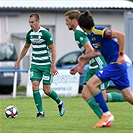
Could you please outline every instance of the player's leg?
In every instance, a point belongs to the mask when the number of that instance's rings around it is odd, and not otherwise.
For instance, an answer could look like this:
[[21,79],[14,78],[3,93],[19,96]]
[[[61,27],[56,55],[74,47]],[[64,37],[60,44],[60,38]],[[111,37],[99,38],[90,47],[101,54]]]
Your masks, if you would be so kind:
[[122,94],[118,92],[112,92],[106,93],[106,91],[109,85],[109,82],[104,82],[106,83],[102,83],[99,87],[102,92],[103,96],[104,96],[104,100],[107,102],[125,102],[125,100]]
[[33,81],[32,84],[33,92],[33,96],[36,107],[38,111],[37,116],[35,117],[39,118],[43,118],[44,116],[44,114],[42,104],[42,100],[38,87],[39,89],[39,82],[37,81]]
[[103,113],[101,109],[97,103],[88,89],[86,85],[86,84],[91,77],[95,74],[95,72],[99,70],[99,68],[97,69],[92,69],[88,68],[85,75],[84,79],[84,83],[82,91],[82,97],[90,107],[93,111],[98,117],[98,118],[102,118],[101,117]]
[[93,111],[99,118],[100,119],[103,113],[101,109],[91,94],[88,89],[86,85],[84,85],[83,88],[82,93],[82,97],[91,108]]
[[62,102],[58,95],[55,91],[50,89],[51,87],[51,85],[43,85],[44,91],[45,94],[51,98],[58,104],[59,112],[60,116],[63,116],[65,113],[65,109],[63,101]]
[[43,89],[44,93],[50,97],[58,104],[59,112],[60,116],[63,116],[64,115],[66,110],[65,109],[63,101],[62,102],[58,95],[54,90],[51,90],[51,84],[53,80],[53,77],[50,72],[50,66],[43,66],[46,68],[42,70],[44,70],[43,75]]
[[[86,85],[86,83],[96,72],[97,70],[98,72],[99,68],[95,69],[88,69],[85,76],[84,80],[84,84],[82,92],[82,97],[87,103],[98,117],[101,119],[101,118],[103,114],[103,112],[97,103],[95,99],[92,95],[88,89]],[[105,125],[108,127],[109,127],[113,124],[110,122]],[[105,92],[106,94],[106,91]]]
[[[105,101],[108,102],[124,102],[125,100],[122,95],[123,94],[121,94],[117,92],[111,92],[109,93],[105,94],[107,93],[103,93]],[[97,61],[97,62],[99,66],[99,68],[95,69],[94,68],[95,73],[101,69],[102,68],[106,67],[107,65],[107,64],[103,56],[102,55],[94,59]],[[104,90],[108,88],[109,84],[108,80],[107,82],[103,83],[99,86],[100,90]]]
[[109,92],[111,93],[107,93],[107,102],[125,102],[125,100],[122,94],[117,92]]
[[38,111],[37,116],[35,117],[40,118],[44,117],[44,113],[42,105],[42,100],[39,90],[39,85],[41,78],[41,73],[37,68],[35,65],[31,65],[30,74],[30,79],[32,82],[33,96],[34,101],[37,109]]
[[128,74],[126,70],[125,71],[121,71],[120,75],[122,75],[118,78],[120,79],[115,79],[115,77],[113,81],[114,83],[117,87],[118,89],[119,87],[119,89],[122,93],[123,96],[125,100],[132,104],[133,104],[133,97],[132,92],[129,86],[130,86],[130,83],[128,78]]
[[87,86],[89,90],[92,94],[94,97],[96,101],[99,105],[103,112],[103,114],[100,120],[94,127],[94,128],[98,128],[101,127],[106,126],[107,123],[114,120],[114,116],[111,114],[105,101],[102,94],[99,89],[98,86],[102,83],[100,79],[95,75],[87,82]]
[[128,87],[126,88],[121,90],[122,94],[126,101],[127,101],[133,105],[133,94],[130,88]]

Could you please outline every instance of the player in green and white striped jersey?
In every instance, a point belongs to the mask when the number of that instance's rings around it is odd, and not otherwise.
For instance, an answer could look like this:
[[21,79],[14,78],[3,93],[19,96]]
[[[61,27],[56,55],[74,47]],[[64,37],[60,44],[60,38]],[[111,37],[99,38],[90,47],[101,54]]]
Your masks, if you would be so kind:
[[54,75],[58,74],[58,72],[56,69],[55,64],[56,56],[56,52],[52,37],[49,31],[44,28],[40,26],[40,19],[38,14],[31,14],[29,18],[29,22],[31,29],[27,34],[26,37],[26,43],[23,48],[17,61],[16,62],[14,67],[17,68],[19,65],[21,60],[26,54],[31,44],[32,46],[32,56],[30,72],[30,79],[32,82],[33,96],[38,112],[36,117],[39,118],[40,118],[44,117],[44,113],[42,105],[42,99],[39,90],[39,86],[41,79],[43,82],[43,87],[44,93],[50,97],[54,100],[55,100],[58,105],[59,111],[60,116],[63,116],[65,112],[65,109],[64,104],[59,97],[55,91],[51,90],[51,85],[53,78]]

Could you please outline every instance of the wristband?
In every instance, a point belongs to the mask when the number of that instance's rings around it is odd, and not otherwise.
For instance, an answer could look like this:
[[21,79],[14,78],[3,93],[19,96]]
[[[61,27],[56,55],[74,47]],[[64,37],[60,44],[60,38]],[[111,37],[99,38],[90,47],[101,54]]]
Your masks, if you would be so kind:
[[122,51],[121,50],[118,54],[120,55],[124,55],[125,53]]

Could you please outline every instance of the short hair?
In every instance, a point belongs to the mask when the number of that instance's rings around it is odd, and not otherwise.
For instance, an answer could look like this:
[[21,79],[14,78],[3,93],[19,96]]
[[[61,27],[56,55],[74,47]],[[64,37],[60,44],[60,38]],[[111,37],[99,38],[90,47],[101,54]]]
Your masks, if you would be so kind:
[[64,16],[68,16],[70,19],[74,19],[78,20],[78,19],[81,14],[79,10],[70,10],[64,14]]
[[93,18],[90,12],[91,11],[86,10],[88,11],[86,11],[80,15],[79,20],[78,18],[78,23],[80,27],[87,28],[85,29],[91,30],[94,25],[95,25],[94,22]]
[[39,14],[35,13],[33,13],[29,16],[30,18],[34,16],[36,20],[36,21],[40,20]]

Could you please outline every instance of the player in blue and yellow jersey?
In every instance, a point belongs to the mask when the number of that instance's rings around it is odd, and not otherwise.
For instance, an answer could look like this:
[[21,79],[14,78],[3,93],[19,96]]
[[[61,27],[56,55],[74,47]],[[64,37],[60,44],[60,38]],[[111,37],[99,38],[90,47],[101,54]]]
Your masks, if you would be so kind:
[[[79,27],[78,23],[78,19],[80,15],[81,14],[79,10],[69,10],[69,11],[65,13],[65,18],[66,24],[69,30],[73,30],[74,32],[75,42],[76,42],[78,47],[82,50],[83,54],[89,54],[91,52],[91,48],[89,46],[93,47],[90,44],[90,40],[88,38],[86,33]],[[89,67],[87,70],[86,74],[84,78],[84,83],[82,93],[82,97],[86,102],[92,109],[99,118],[101,118],[102,114],[103,113],[93,97],[89,92],[86,86],[87,81],[98,71],[102,68],[106,66],[107,64],[103,56],[101,55],[97,57],[92,59],[88,62],[90,66]],[[105,101],[110,102],[121,102],[125,101],[125,100],[122,95],[122,94],[115,92],[106,93],[106,89],[107,89],[109,83],[107,81],[99,86],[99,88],[102,92],[104,96]],[[70,73],[73,74],[77,73],[76,72],[75,70],[77,66],[77,64],[75,67],[70,69]],[[105,125],[108,126],[109,126],[109,124]]]
[[14,66],[17,69],[20,64],[20,62],[22,59],[26,54],[30,46],[32,46],[32,57],[30,71],[30,79],[32,83],[33,95],[33,96],[37,110],[38,110],[36,117],[38,118],[42,118],[45,116],[44,111],[42,105],[42,99],[39,90],[39,85],[41,80],[42,80],[43,86],[43,90],[45,94],[51,98],[58,104],[59,112],[60,116],[63,116],[65,112],[64,104],[59,97],[55,91],[51,89],[52,80],[54,75],[58,74],[58,72],[56,69],[55,65],[56,55],[56,51],[52,37],[50,32],[44,28],[40,26],[40,18],[38,14],[34,13],[29,16],[29,24],[31,28],[27,34],[26,37],[26,42],[21,52],[19,57]]
[[[77,71],[81,73],[83,70],[84,65],[92,58],[96,57],[102,54],[104,57],[108,65],[101,69],[93,76],[88,80],[87,85],[88,90],[89,90],[94,97],[96,101],[99,105],[101,108],[103,112],[103,114],[100,120],[93,128],[98,128],[106,126],[107,122],[115,120],[114,119],[114,117],[109,110],[107,105],[103,98],[103,96],[98,87],[101,84],[110,80],[112,80],[117,87],[122,93],[122,94],[126,101],[127,101],[132,104],[133,104],[133,96],[130,88],[128,76],[127,71],[127,64],[125,63],[124,54],[124,49],[125,37],[124,33],[112,30],[109,30],[105,28],[99,27],[94,25],[93,17],[91,15],[89,11],[84,12],[86,13],[81,14],[81,15],[78,20],[79,25],[87,34],[88,32],[88,37],[94,49],[93,50],[90,54],[80,56],[78,60],[80,65],[77,67]],[[114,39],[116,37],[117,41]]]

